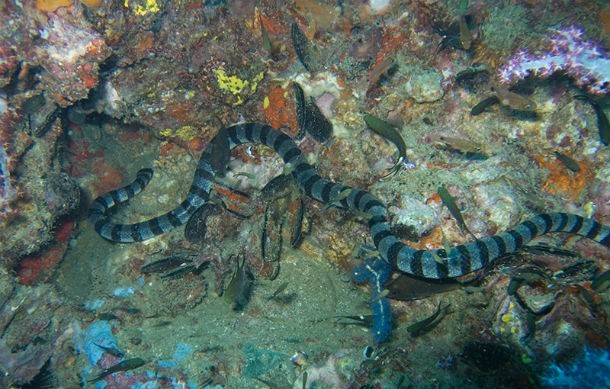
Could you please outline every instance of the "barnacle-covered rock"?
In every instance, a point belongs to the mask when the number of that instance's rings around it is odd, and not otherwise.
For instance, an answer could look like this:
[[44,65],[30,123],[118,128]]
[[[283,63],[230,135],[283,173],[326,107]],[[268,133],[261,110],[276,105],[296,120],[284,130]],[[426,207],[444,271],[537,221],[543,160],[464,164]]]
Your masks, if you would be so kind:
[[555,303],[556,292],[547,290],[545,286],[540,285],[536,286],[532,286],[525,284],[518,288],[516,294],[526,307],[534,314],[542,314],[549,311]]
[[[49,360],[54,369],[61,369],[66,361],[70,349],[64,347],[64,339],[63,334],[70,331],[70,315],[65,312],[60,314],[64,300],[48,285],[29,287],[17,285],[14,277],[10,276],[4,268],[0,266],[0,283],[2,290],[0,304],[0,331],[2,335],[0,339],[0,386],[5,387],[11,387],[16,384],[20,385],[28,383],[34,378]],[[78,385],[75,381],[68,385]],[[67,378],[73,382],[75,378]]]
[[440,99],[444,94],[442,86],[443,76],[436,68],[425,68],[418,66],[405,65],[405,69],[401,70],[405,73],[406,83],[402,84],[402,87],[406,96],[413,99],[419,103],[429,103]]

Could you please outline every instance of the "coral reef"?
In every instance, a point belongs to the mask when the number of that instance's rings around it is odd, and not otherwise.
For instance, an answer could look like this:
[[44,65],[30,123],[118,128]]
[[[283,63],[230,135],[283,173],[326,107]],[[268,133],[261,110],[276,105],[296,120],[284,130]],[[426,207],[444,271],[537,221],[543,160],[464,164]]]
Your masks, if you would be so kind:
[[547,47],[543,50],[532,52],[521,50],[509,58],[503,66],[498,71],[500,81],[506,84],[514,83],[528,76],[547,77],[557,72],[561,72],[571,77],[578,86],[586,88],[591,94],[605,94],[609,92],[610,78],[610,58],[605,50],[596,42],[584,39],[584,30],[576,24],[570,27],[553,29],[548,33],[544,41]]
[[[564,236],[545,237],[531,252],[520,252],[451,285],[416,282],[389,274],[380,261],[360,259],[359,247],[371,244],[365,215],[354,215],[302,197],[292,184],[281,181],[282,195],[262,196],[270,179],[291,172],[273,152],[259,145],[234,149],[227,173],[212,191],[215,210],[195,228],[179,229],[145,243],[127,245],[102,242],[81,214],[90,200],[133,179],[140,168],[154,169],[150,186],[116,218],[136,223],[171,209],[184,198],[200,153],[221,127],[243,121],[265,122],[295,139],[297,124],[292,83],[296,81],[333,125],[333,138],[297,140],[306,158],[322,176],[370,191],[388,206],[392,232],[412,248],[431,249],[472,241],[442,204],[436,188],[447,187],[471,232],[479,239],[507,229],[535,213],[553,210],[591,216],[606,225],[610,223],[609,149],[599,141],[596,114],[588,104],[571,98],[578,93],[593,94],[602,114],[608,112],[609,7],[603,2],[548,2],[380,1],[340,2],[310,0],[282,3],[271,1],[39,0],[4,2],[0,7],[0,327],[0,387],[39,385],[38,376],[51,373],[53,382],[76,388],[121,361],[139,357],[148,362],[139,368],[105,376],[97,384],[109,387],[145,386],[234,387],[317,387],[532,387],[582,381],[582,361],[600,366],[608,345],[608,292],[591,289],[591,279],[607,270],[608,250],[592,242]],[[364,114],[383,118],[398,130],[414,167],[382,180],[385,169],[394,163],[395,146],[365,127]],[[241,255],[255,278],[249,303],[236,313],[220,298]],[[538,111],[527,114],[498,104],[473,117],[470,110],[499,86],[535,101]],[[412,336],[406,328],[450,301],[443,319],[422,336]],[[178,258],[174,277],[143,271],[145,265],[167,257]],[[556,156],[556,151],[574,160],[579,170],[570,170]],[[345,325],[336,316],[362,317],[373,320]],[[288,357],[297,351],[308,356],[294,365]],[[295,48],[290,26],[302,31]],[[307,46],[306,69],[298,57]],[[299,226],[299,244],[291,243]],[[549,368],[541,377],[534,371]]]
[[4,146],[0,145],[0,217],[5,218],[9,217],[11,210],[10,205],[17,197],[17,191],[14,187],[12,180],[10,169],[10,162],[6,153]]
[[66,385],[75,384],[74,378],[65,376],[59,377],[63,368],[68,364],[72,358],[70,336],[72,329],[70,324],[71,316],[62,305],[66,301],[56,293],[51,286],[45,285],[33,288],[16,284],[15,278],[9,275],[4,268],[0,268],[0,284],[2,288],[0,292],[0,331],[2,335],[0,339],[0,384],[4,387],[26,384],[33,380],[41,370],[45,364],[49,363],[51,369],[55,371],[57,379],[63,379]]

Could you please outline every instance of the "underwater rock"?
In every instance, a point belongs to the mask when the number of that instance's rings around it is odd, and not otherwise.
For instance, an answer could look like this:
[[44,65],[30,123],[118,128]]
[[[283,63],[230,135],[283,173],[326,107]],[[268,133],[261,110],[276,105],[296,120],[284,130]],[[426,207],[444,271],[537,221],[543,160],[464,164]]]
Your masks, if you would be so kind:
[[542,314],[549,311],[554,306],[556,293],[547,291],[545,287],[538,287],[525,284],[518,288],[516,293],[520,300],[533,314]]

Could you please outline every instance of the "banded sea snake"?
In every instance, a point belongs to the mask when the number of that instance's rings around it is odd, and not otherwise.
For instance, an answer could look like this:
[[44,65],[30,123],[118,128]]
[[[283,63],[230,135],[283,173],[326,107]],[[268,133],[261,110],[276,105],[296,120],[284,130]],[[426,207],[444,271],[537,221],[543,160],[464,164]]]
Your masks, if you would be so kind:
[[[110,210],[125,203],[144,189],[151,179],[153,174],[151,169],[140,169],[134,182],[122,188],[106,193],[95,199],[89,209],[89,219],[99,234],[105,239],[116,242],[128,242],[143,241],[166,232],[185,223],[194,212],[209,200],[215,177],[224,173],[230,149],[246,143],[260,143],[274,149],[291,169],[291,173],[304,193],[314,199],[326,204],[330,202],[339,207],[369,216],[368,221],[372,238],[382,258],[391,264],[392,268],[411,275],[431,279],[453,278],[473,272],[486,266],[505,254],[513,253],[537,236],[552,232],[565,232],[584,236],[610,248],[610,228],[594,221],[577,215],[562,213],[550,213],[540,214],[525,221],[510,230],[466,244],[447,249],[418,250],[406,245],[391,233],[385,205],[369,192],[335,183],[319,176],[313,166],[306,162],[306,158],[291,138],[267,125],[252,123],[243,123],[221,130],[204,151],[199,161],[192,184],[184,201],[170,212],[147,221],[131,224],[116,224],[110,221]],[[348,196],[339,196],[346,191],[350,191]]]

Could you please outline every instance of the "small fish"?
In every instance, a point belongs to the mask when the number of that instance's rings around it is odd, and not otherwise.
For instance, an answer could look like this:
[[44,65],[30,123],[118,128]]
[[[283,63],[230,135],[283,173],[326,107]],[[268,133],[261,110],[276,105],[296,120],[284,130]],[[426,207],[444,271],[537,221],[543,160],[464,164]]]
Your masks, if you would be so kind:
[[476,240],[476,237],[467,227],[460,210],[456,203],[454,198],[452,197],[444,186],[440,186],[437,190],[437,192],[441,199],[443,203],[447,208],[455,219],[461,231],[470,235]]
[[103,370],[98,376],[88,381],[88,383],[93,383],[97,382],[101,380],[107,376],[114,373],[119,372],[132,370],[142,366],[147,363],[144,359],[135,357],[137,358],[131,358],[120,362],[108,368]]
[[377,84],[384,74],[388,74],[394,66],[394,59],[392,55],[387,55],[381,63],[371,68],[368,73],[366,79],[367,86],[366,89],[367,94],[371,91],[373,87]]
[[473,64],[467,68],[459,72],[455,76],[455,82],[458,86],[467,90],[472,93],[476,93],[480,89],[482,85],[489,83],[490,78],[490,74],[488,69],[486,65],[482,63],[478,62]]
[[175,255],[160,259],[144,265],[141,267],[140,271],[145,274],[156,273],[163,273],[168,271],[173,270],[193,261],[183,256]]
[[570,171],[575,172],[575,173],[580,171],[580,167],[576,161],[568,156],[557,151],[554,151],[554,153],[555,157],[565,165]]
[[201,158],[209,163],[216,176],[221,177],[225,174],[230,158],[230,149],[227,130],[222,128],[208,145],[205,149]]
[[378,301],[383,298],[387,297],[390,294],[390,290],[388,289],[383,289],[379,294],[372,299],[371,299],[370,303],[372,304]]
[[211,202],[207,202],[190,216],[186,224],[184,230],[184,235],[186,240],[191,243],[203,243],[207,232],[207,218],[213,215],[217,215],[220,211],[219,206]]
[[394,144],[398,150],[398,159],[394,166],[389,169],[389,173],[382,178],[386,178],[395,174],[399,171],[402,166],[406,166],[408,163],[408,159],[406,155],[406,145],[403,138],[395,128],[385,121],[369,114],[364,114],[364,120],[368,127],[374,132]]
[[306,107],[307,101],[306,101],[304,92],[301,86],[297,82],[293,82],[293,88],[295,95],[296,105],[297,129],[298,131],[296,137],[297,140],[303,139],[306,133],[307,123],[308,120]]
[[[283,246],[283,235],[281,232],[286,221],[286,215],[279,210],[278,207],[274,207],[274,203],[269,203],[265,209],[263,221],[263,225],[261,237],[261,258],[266,262],[272,262],[279,263]],[[277,271],[279,271],[279,267],[276,267],[276,271],[268,278],[273,279],[277,276]]]
[[271,300],[275,298],[279,295],[289,286],[289,282],[285,281],[267,298],[267,300]]
[[415,278],[401,274],[396,278],[391,280],[390,282],[386,287],[390,292],[387,297],[393,300],[409,301],[426,298],[436,294],[442,293],[459,288],[461,285],[454,280],[445,280],[441,281],[435,280],[430,280]]
[[307,132],[317,141],[322,143],[328,140],[332,137],[333,129],[332,123],[326,118],[311,96],[307,100],[303,90],[299,84],[293,81],[293,89],[295,93],[296,107],[296,112],[298,128],[297,139],[302,139]]
[[273,58],[275,57],[277,53],[277,49],[276,47],[271,40],[269,35],[268,32],[265,27],[261,16],[259,14],[259,21],[261,29],[261,35],[263,46],[263,47],[268,54]]
[[440,149],[444,149],[457,152],[471,159],[487,159],[488,155],[485,153],[483,145],[470,139],[464,138],[464,137],[445,135],[439,135],[438,140],[433,143],[433,146]]
[[124,356],[124,352],[113,346],[106,346],[96,343],[94,343],[96,346],[103,350],[107,353],[113,356],[118,358],[122,358]]
[[248,268],[245,262],[245,256],[241,256],[241,262],[238,257],[237,264],[237,268],[225,292],[225,300],[231,303],[233,310],[238,311],[243,309],[247,304],[249,300],[251,291],[253,284],[253,277]]
[[450,304],[446,305],[443,309],[440,301],[436,310],[432,315],[427,318],[417,322],[408,326],[407,329],[411,336],[416,337],[424,334],[428,332],[438,325],[444,316],[440,314],[444,313],[449,308]]
[[117,310],[124,312],[131,315],[141,314],[142,312],[139,308],[131,307],[118,307]]
[[467,22],[465,15],[460,15],[458,18],[459,33],[460,37],[460,41],[464,50],[468,50],[471,48],[472,42],[473,37]]
[[287,174],[280,174],[269,181],[262,189],[260,193],[260,197],[267,202],[269,202],[278,198],[288,196],[291,192],[295,191],[294,179],[291,175]]
[[340,202],[348,197],[353,192],[353,188],[348,187],[340,192],[328,201],[328,203],[323,206],[318,212],[324,212],[334,206],[339,207],[344,207],[340,204],[335,204],[339,202]]
[[114,314],[109,312],[104,312],[106,313],[99,313],[101,314],[95,316],[98,320],[102,320],[106,321],[117,320],[120,324],[121,322],[122,325],[123,321],[121,318]]
[[480,114],[482,113],[489,107],[500,102],[499,98],[496,95],[485,98],[474,106],[471,110],[471,115],[475,116]]
[[497,97],[502,105],[506,106],[512,109],[520,111],[535,111],[537,108],[536,102],[529,98],[510,91],[508,89],[499,87],[496,86],[494,89]]
[[291,37],[293,46],[298,58],[307,71],[312,72],[312,48],[306,36],[301,30],[296,23],[292,23],[291,28]]
[[371,213],[364,212],[360,210],[356,209],[350,209],[350,210],[355,216],[367,221],[373,218],[373,214]]
[[356,325],[371,328],[373,327],[374,315],[370,314],[371,315],[339,315],[334,317],[337,318],[337,324],[348,325]]
[[595,101],[588,96],[584,95],[578,95],[573,97],[582,101],[587,101],[590,103],[596,114],[597,120],[597,124],[599,131],[600,141],[606,146],[610,144],[610,124],[609,120],[601,106]]
[[304,225],[305,205],[302,198],[298,198],[298,209],[296,215],[296,219],[292,225],[290,237],[290,244],[292,248],[297,248],[300,244],[303,238],[303,233],[308,231],[304,231]]

